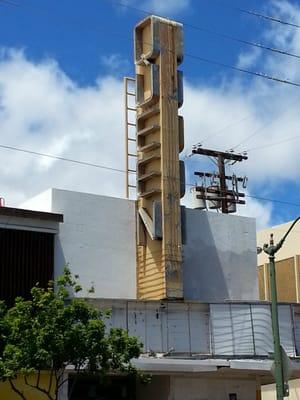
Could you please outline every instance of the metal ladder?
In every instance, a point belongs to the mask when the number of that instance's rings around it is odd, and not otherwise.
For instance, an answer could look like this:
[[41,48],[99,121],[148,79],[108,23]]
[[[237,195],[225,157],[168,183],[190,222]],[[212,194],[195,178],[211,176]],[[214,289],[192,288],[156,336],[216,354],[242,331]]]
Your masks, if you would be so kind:
[[[130,99],[135,98],[136,95],[135,90],[130,92],[130,85],[135,84],[135,78],[125,77],[124,80],[124,87],[125,109],[125,143],[126,165],[126,198],[135,197],[137,188],[136,184],[132,184],[132,180],[130,180],[136,173],[136,163],[137,159],[136,144],[137,140],[136,139],[136,108],[130,104]],[[134,150],[130,149],[130,143],[135,143]],[[132,160],[135,160],[134,164],[135,168],[132,168]],[[133,112],[134,114],[134,123],[133,120]],[[132,131],[134,130],[134,136]]]

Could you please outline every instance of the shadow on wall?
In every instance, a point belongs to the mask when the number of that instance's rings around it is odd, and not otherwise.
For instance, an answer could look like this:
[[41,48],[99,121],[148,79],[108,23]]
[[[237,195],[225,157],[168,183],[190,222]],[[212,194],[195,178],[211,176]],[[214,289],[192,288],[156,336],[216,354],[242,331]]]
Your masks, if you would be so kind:
[[55,242],[54,261],[54,278],[58,277],[58,276],[62,275],[64,267],[67,265],[67,261],[65,257],[61,242],[60,236],[56,234],[55,238]]
[[249,218],[213,213],[191,209],[186,209],[185,214],[186,238],[183,253],[184,298],[188,300],[198,300],[206,302],[217,302],[227,300],[258,300],[258,283],[256,269],[256,247],[255,220]]

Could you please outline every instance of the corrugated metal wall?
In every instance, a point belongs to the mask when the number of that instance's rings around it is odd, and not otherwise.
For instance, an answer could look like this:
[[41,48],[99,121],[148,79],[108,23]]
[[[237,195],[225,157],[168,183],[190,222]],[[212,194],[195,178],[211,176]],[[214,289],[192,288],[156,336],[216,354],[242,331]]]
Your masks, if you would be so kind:
[[22,230],[5,229],[1,228],[0,231],[0,299],[4,299],[10,305],[12,305],[16,296],[21,296],[27,298],[30,294],[30,290],[38,281],[41,287],[46,286],[49,280],[53,278],[54,264],[54,235],[50,233],[28,231]]
[[[269,353],[273,353],[273,345],[271,319],[270,304],[266,303],[234,303],[208,304],[188,302],[171,302],[108,300],[90,300],[101,309],[111,309],[112,315],[107,321],[107,328],[120,327],[128,330],[130,334],[138,337],[144,345],[144,352],[169,353],[174,356],[180,354],[190,356],[209,355],[215,357],[269,357]],[[300,306],[288,304],[279,304],[279,326],[282,346],[290,357],[300,356]]]

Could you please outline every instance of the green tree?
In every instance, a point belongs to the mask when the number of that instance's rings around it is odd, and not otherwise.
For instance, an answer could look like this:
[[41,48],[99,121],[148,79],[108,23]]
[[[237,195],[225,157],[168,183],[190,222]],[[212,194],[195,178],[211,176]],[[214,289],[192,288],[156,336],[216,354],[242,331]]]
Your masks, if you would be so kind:
[[[110,315],[92,306],[86,299],[75,297],[82,289],[78,282],[78,277],[73,277],[69,268],[65,268],[63,275],[55,281],[50,281],[46,289],[36,286],[31,289],[31,300],[27,301],[22,298],[17,298],[14,307],[6,311],[4,303],[0,303],[0,380],[9,382],[12,388],[23,400],[27,400],[24,394],[15,383],[18,374],[23,376],[25,384],[33,389],[42,392],[50,400],[56,400],[60,389],[67,379],[65,374],[67,366],[72,366],[75,374],[74,385],[78,376],[82,374],[97,375],[99,379],[114,371],[133,375],[137,375],[137,371],[132,365],[130,360],[140,355],[141,345],[135,337],[129,336],[126,330],[114,328],[106,332],[104,320]],[[41,372],[45,370],[49,371],[49,384],[47,389],[41,385]],[[68,394],[70,399],[72,394],[72,387]]]

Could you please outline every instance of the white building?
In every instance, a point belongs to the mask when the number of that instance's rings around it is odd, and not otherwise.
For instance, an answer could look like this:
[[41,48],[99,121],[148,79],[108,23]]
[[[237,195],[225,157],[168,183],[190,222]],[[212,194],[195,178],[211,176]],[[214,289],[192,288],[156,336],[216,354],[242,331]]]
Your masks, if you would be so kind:
[[[272,336],[269,303],[258,301],[258,284],[256,270],[256,242],[255,221],[250,218],[212,213],[185,208],[184,217],[183,279],[184,301],[141,301],[136,299],[136,246],[135,201],[127,200],[55,189],[51,189],[23,204],[21,209],[0,208],[0,228],[9,236],[10,231],[50,235],[54,242],[52,271],[56,276],[60,274],[64,265],[68,263],[74,273],[80,275],[80,280],[87,292],[92,284],[96,291],[88,296],[99,307],[112,308],[112,316],[107,325],[126,328],[131,334],[139,337],[144,344],[143,356],[134,362],[141,369],[154,375],[151,384],[147,386],[137,385],[136,392],[137,399],[180,400],[204,399],[215,400],[248,400],[260,397],[260,385],[274,382],[272,371]],[[291,360],[291,377],[300,377],[300,368],[297,358],[300,353],[300,309],[298,305],[282,304],[279,308],[281,342]]]

